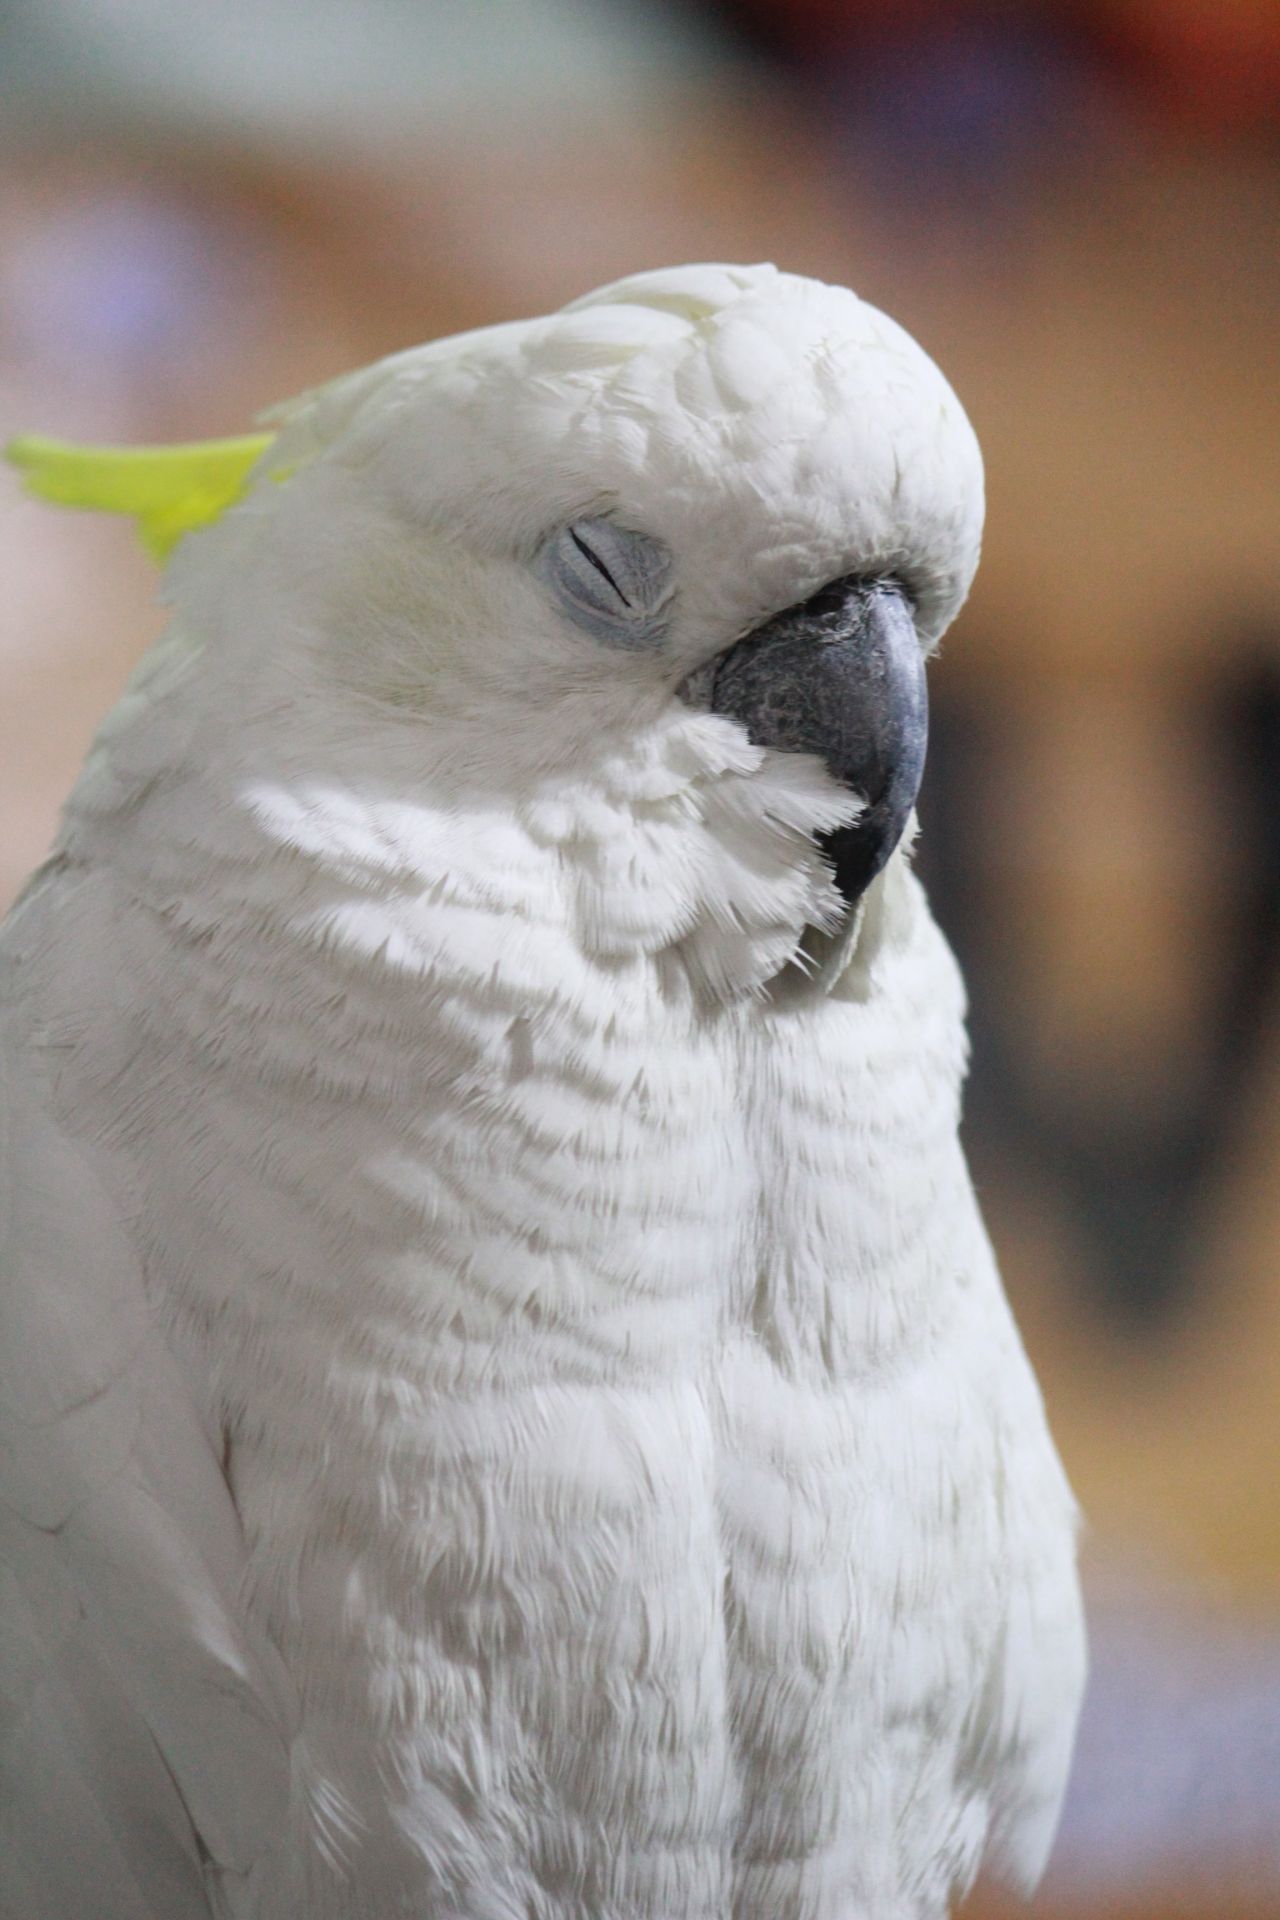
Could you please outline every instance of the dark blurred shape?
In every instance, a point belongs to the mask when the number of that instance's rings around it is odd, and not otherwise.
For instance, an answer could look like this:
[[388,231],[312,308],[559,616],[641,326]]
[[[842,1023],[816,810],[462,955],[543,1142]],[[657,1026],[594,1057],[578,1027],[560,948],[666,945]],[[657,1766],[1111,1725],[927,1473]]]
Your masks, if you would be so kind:
[[1211,1095],[1244,1126],[1243,1106],[1251,1061],[1257,1057],[1280,983],[1280,633],[1247,628],[1233,646],[1224,646],[1225,661],[1217,687],[1210,690],[1209,719],[1216,733],[1218,766],[1232,796],[1231,814],[1236,822],[1237,881],[1222,954],[1221,1024],[1216,1052],[1218,1085]]
[[1078,9],[1107,68],[1130,82],[1162,117],[1205,134],[1235,136],[1274,133],[1280,123],[1280,7],[1272,0],[1096,0],[1092,5],[1085,0]]
[[1011,14],[975,12],[937,25],[930,31],[885,33],[858,58],[843,60],[829,76],[829,100],[838,122],[838,138],[862,176],[899,203],[922,202],[973,222],[988,221],[1020,205],[1047,163],[1063,154],[1078,122],[1082,103],[1081,81],[1075,49],[1051,19],[1033,12]]
[[1087,82],[1177,125],[1213,135],[1248,136],[1280,125],[1280,9],[1273,0],[901,0],[866,0],[854,7],[837,0],[720,0],[701,9],[727,24],[750,50],[782,64],[805,91],[828,102],[839,132],[857,131],[911,170],[916,160],[943,184],[936,162],[947,154],[960,171],[948,184],[952,192],[973,176],[988,182],[1004,167],[1037,169],[1083,101]]
[[1100,1062],[1096,1097],[1082,1104],[1040,1073],[1009,1015],[1012,949],[1000,936],[1010,917],[995,868],[984,856],[980,824],[999,802],[1020,717],[1016,700],[1001,701],[995,687],[958,691],[945,674],[937,676],[921,867],[943,925],[956,948],[970,987],[973,1066],[967,1101],[967,1133],[980,1184],[986,1167],[1017,1168],[1040,1191],[1048,1184],[1086,1234],[1088,1254],[1080,1277],[1095,1305],[1118,1333],[1148,1334],[1174,1322],[1201,1277],[1197,1234],[1208,1199],[1248,1131],[1251,1088],[1280,974],[1280,638],[1244,631],[1211,651],[1216,677],[1205,687],[1187,686],[1188,723],[1205,733],[1201,780],[1213,779],[1214,794],[1188,783],[1187,807],[1231,822],[1231,840],[1215,850],[1223,883],[1206,896],[1202,964],[1213,972],[1204,1000],[1208,1018],[1173,1080],[1162,1074],[1159,1041],[1150,1050],[1152,1076],[1161,1091],[1145,1103],[1113,1100]]
[[1069,147],[1086,115],[1080,48],[1060,8],[987,5],[873,5],[854,9],[812,0],[796,7],[759,0],[729,0],[719,9],[753,49],[779,61],[819,114],[834,156],[860,183],[903,212],[919,208],[961,217],[970,225],[992,222],[1023,204],[1046,164]]

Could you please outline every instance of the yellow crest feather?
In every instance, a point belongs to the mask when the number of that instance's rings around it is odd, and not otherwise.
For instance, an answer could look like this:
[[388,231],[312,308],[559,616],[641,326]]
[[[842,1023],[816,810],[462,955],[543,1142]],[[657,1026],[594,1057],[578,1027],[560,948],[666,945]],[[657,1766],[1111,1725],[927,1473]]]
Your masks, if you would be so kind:
[[164,560],[183,534],[215,520],[243,495],[250,472],[276,436],[269,433],[183,445],[127,448],[81,446],[36,435],[18,436],[4,448],[5,457],[23,472],[28,493],[58,504],[129,514],[136,518],[143,543],[155,559]]

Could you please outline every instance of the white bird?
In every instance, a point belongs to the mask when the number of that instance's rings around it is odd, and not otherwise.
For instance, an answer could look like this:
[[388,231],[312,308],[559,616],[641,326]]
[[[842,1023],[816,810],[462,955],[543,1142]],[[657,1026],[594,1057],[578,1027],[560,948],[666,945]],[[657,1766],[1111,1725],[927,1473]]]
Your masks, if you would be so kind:
[[99,733],[48,860],[3,930],[3,1001],[0,1912],[46,1920],[933,1920],[970,1882],[984,1853],[1025,1885],[1040,1873],[1062,1798],[1084,1665],[1073,1504],[999,1281],[956,1133],[965,1057],[962,982],[905,856],[924,745],[924,659],[964,599],[978,558],[983,492],[976,439],[944,378],[899,326],[848,292],[759,265],[642,273],[544,317],[425,345],[304,396],[252,441],[103,460],[28,441],[13,450],[48,495],[134,507],[168,568],[172,623]]

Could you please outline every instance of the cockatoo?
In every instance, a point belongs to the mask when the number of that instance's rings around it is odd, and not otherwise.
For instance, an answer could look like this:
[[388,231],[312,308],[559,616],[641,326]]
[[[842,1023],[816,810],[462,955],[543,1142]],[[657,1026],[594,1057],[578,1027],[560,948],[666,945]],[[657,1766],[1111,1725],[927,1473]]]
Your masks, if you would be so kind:
[[906,859],[926,739],[925,660],[966,594],[978,557],[983,491],[976,439],[943,376],[900,327],[850,292],[759,265],[641,273],[544,317],[427,344],[301,398],[248,440],[112,456],[24,440],[11,453],[45,495],[133,509],[167,568],[172,623],[99,733],[55,844],[3,931],[3,1753],[0,1909],[36,1920],[933,1920],[971,1880],[984,1853],[1025,1884],[1040,1872],[1062,1797],[1084,1664],[1073,1503],[999,1281],[956,1133],[965,1053],[962,981]]

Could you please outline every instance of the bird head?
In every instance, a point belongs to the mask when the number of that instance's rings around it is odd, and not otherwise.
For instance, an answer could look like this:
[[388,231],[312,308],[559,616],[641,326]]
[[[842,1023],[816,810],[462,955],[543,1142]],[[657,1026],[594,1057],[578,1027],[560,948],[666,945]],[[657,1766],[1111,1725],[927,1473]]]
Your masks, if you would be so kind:
[[[596,291],[553,315],[436,341],[346,377],[279,410],[237,511],[177,552],[173,590],[189,624],[273,715],[322,696],[333,736],[411,781],[415,763],[474,791],[543,797],[626,759],[628,744],[683,738],[690,785],[713,788],[715,773],[759,794],[761,812],[809,851],[800,926],[848,920],[908,828],[923,765],[926,727],[924,660],[965,597],[977,562],[983,510],[981,455],[961,407],[937,368],[899,326],[849,291],[765,267],[700,266],[641,274]],[[317,704],[301,729],[315,752]],[[777,797],[805,792],[810,816]]]

